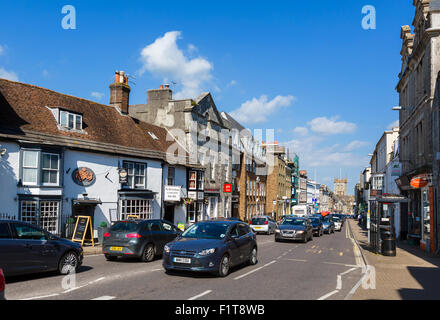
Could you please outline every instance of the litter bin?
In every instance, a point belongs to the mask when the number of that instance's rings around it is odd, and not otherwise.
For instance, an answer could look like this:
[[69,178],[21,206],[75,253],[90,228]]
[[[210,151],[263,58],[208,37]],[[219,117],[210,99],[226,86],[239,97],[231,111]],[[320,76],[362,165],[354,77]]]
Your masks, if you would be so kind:
[[396,256],[396,242],[395,238],[391,232],[389,231],[383,231],[381,234],[381,241],[382,239],[381,246],[381,254],[385,256]]

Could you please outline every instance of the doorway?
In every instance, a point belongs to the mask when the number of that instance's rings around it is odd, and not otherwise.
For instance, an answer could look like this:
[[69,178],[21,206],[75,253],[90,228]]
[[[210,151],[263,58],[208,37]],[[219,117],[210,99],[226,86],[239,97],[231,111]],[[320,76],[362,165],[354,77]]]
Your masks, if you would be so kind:
[[174,216],[175,206],[173,205],[165,205],[164,220],[166,220],[172,223],[174,223]]

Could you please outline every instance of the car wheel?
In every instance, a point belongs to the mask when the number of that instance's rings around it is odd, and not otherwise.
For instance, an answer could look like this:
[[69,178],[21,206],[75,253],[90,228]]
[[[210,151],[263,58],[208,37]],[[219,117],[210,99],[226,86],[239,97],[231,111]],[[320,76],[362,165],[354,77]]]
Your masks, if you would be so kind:
[[60,260],[58,268],[58,272],[63,275],[66,275],[72,272],[76,272],[79,265],[79,261],[78,256],[75,252],[71,251],[63,255],[61,259]]
[[222,277],[226,277],[229,273],[230,265],[230,260],[229,255],[226,254],[222,256],[220,263],[218,272],[218,276]]
[[142,254],[141,259],[144,262],[149,262],[153,261],[153,260],[155,256],[155,250],[154,245],[150,243],[151,244],[146,245]]
[[117,259],[117,257],[115,256],[111,256],[107,254],[105,254],[105,257],[107,261],[116,261]]
[[257,258],[257,248],[254,247],[251,252],[250,254],[249,261],[249,265],[256,265],[258,261]]

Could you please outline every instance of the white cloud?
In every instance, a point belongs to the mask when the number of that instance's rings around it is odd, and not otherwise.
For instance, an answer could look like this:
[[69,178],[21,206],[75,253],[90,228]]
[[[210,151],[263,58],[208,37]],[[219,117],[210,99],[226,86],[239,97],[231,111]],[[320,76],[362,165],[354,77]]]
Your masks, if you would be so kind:
[[94,98],[98,100],[101,100],[104,96],[104,94],[99,92],[93,92],[92,91],[91,96]]
[[[142,63],[142,67],[139,71],[140,75],[144,74],[147,71],[158,77],[162,77],[165,82],[174,81],[181,87],[181,91],[177,92],[174,96],[178,99],[183,98],[197,98],[202,92],[205,85],[212,77],[211,73],[213,69],[213,64],[204,58],[198,57],[191,59],[185,56],[183,52],[177,45],[177,40],[181,38],[181,31],[172,31],[167,33],[162,37],[157,38],[153,43],[148,45],[142,50],[140,59]],[[193,50],[196,47],[192,45]]]
[[305,136],[307,135],[309,131],[307,127],[296,127],[293,131],[293,133],[301,136]]
[[366,146],[370,145],[370,143],[365,141],[363,141],[355,140],[348,144],[344,149],[344,151],[351,151],[359,149]]
[[227,87],[231,87],[236,85],[237,83],[237,81],[235,80],[231,80],[227,85]]
[[286,96],[276,96],[273,100],[269,101],[267,95],[263,95],[259,98],[254,98],[243,103],[240,108],[235,110],[231,112],[231,116],[235,118],[237,121],[242,122],[247,124],[251,124],[262,123],[266,121],[268,116],[275,112],[278,109],[282,107],[287,107],[291,105],[296,98],[290,95]]
[[337,121],[340,117],[333,117],[329,119],[325,117],[318,117],[307,123],[311,128],[311,130],[317,133],[331,135],[335,134],[350,133],[354,132],[357,128],[356,124],[344,121]]
[[387,129],[393,129],[395,127],[399,127],[399,120],[397,120],[393,122],[387,126]]
[[8,71],[0,67],[0,78],[9,79],[7,80],[15,81],[19,81],[18,76],[15,72],[11,71]]

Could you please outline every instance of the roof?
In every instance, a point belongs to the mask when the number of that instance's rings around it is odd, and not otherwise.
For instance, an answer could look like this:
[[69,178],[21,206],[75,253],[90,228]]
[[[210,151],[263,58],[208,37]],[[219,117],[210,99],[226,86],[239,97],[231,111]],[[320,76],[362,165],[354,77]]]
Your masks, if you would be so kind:
[[[129,116],[121,114],[115,107],[101,104],[92,101],[60,93],[36,86],[7,80],[0,78],[0,134],[7,134],[20,137],[33,133],[43,134],[48,137],[74,138],[86,142],[102,143],[137,149],[143,151],[148,150],[157,152],[158,157],[164,157],[167,150],[175,141],[167,141],[167,130],[157,126],[136,120]],[[72,132],[59,129],[57,122],[49,108],[59,108],[83,115],[84,133]],[[158,139],[154,139],[148,132],[153,133]]]

